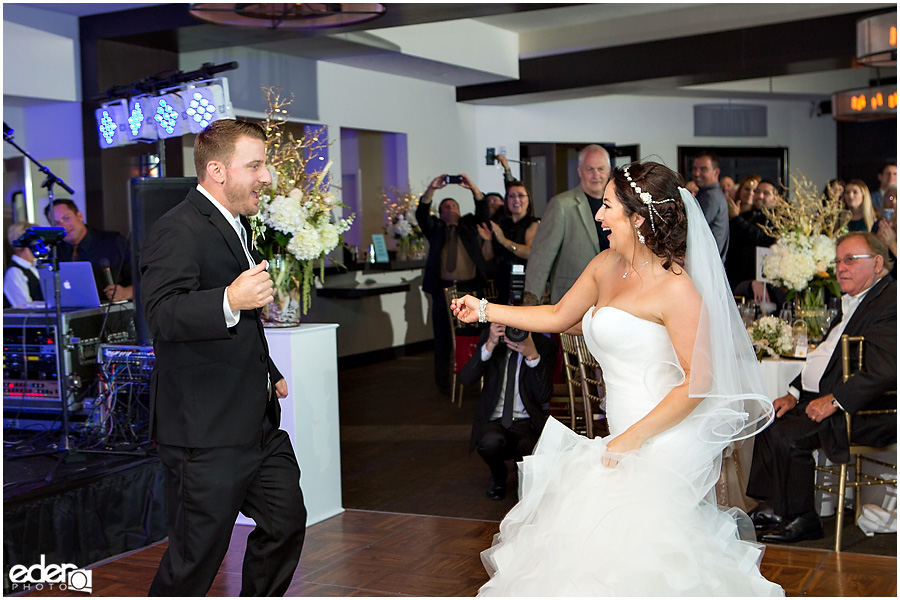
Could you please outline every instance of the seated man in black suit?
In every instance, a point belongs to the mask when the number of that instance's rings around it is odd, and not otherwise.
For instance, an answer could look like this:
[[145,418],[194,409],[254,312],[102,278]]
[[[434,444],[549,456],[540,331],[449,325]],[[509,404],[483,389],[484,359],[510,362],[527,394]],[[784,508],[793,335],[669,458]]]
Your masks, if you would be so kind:
[[475,448],[490,468],[492,478],[486,495],[493,500],[505,499],[508,471],[505,461],[531,454],[547,418],[543,405],[549,402],[552,390],[552,375],[557,349],[557,345],[543,335],[529,333],[521,342],[513,342],[505,337],[505,326],[495,323],[483,331],[476,351],[460,372],[460,380],[463,385],[473,385],[483,375],[484,382],[477,408],[470,441],[470,451]]
[[[775,528],[759,538],[763,542],[787,543],[823,537],[824,530],[814,504],[815,465],[811,453],[820,447],[833,462],[848,462],[849,456],[844,411],[852,415],[863,409],[896,408],[896,396],[885,393],[896,389],[897,375],[897,285],[888,273],[890,267],[887,248],[871,233],[856,232],[842,237],[837,244],[835,271],[842,290],[842,313],[830,329],[825,340],[809,355],[801,373],[792,383],[789,393],[775,400],[776,421],[756,437],[747,494],[765,502],[750,515],[759,529]],[[853,436],[856,441],[877,446],[895,442],[897,438],[895,417],[860,416],[853,419]],[[843,382],[840,340],[842,334],[865,337],[863,368]]]
[[83,214],[72,200],[64,198],[58,198],[45,208],[45,215],[52,226],[63,227],[67,233],[57,248],[59,262],[78,261],[87,261],[91,263],[99,296],[102,300],[117,301],[133,299],[133,289],[131,271],[131,256],[126,239],[117,232],[100,230],[88,227],[85,223]]

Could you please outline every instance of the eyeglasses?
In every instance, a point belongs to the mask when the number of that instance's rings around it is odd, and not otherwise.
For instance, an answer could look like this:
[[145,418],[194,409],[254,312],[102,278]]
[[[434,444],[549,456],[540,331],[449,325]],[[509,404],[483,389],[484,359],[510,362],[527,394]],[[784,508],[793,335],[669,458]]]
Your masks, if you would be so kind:
[[853,266],[859,259],[866,258],[873,258],[877,255],[867,254],[861,254],[857,255],[848,255],[842,258],[835,258],[835,265],[836,267],[843,263],[849,266]]

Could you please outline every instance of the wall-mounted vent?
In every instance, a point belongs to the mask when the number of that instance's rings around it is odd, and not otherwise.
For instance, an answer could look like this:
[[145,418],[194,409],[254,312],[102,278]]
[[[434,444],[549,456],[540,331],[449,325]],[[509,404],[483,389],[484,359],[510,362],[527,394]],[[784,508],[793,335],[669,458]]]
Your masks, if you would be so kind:
[[732,104],[702,104],[694,106],[694,136],[727,137],[767,137],[767,107],[760,105]]

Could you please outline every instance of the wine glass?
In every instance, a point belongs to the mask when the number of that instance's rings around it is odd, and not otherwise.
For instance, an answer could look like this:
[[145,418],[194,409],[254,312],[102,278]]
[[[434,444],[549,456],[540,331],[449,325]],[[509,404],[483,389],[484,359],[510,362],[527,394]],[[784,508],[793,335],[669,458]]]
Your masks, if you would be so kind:
[[793,316],[792,309],[788,306],[784,307],[786,308],[782,308],[779,314],[779,318],[783,321],[787,323],[788,325],[792,325],[793,321]]

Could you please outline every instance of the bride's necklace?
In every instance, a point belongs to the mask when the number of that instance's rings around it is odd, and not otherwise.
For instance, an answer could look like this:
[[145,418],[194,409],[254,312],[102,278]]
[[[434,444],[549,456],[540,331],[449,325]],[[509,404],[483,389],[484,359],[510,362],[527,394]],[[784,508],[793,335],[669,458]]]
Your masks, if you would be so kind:
[[630,272],[626,269],[625,275],[624,273],[622,277],[622,279],[626,279],[628,275],[635,272],[644,266],[648,265],[650,261],[651,260],[648,260],[643,263],[637,267],[632,269]]

